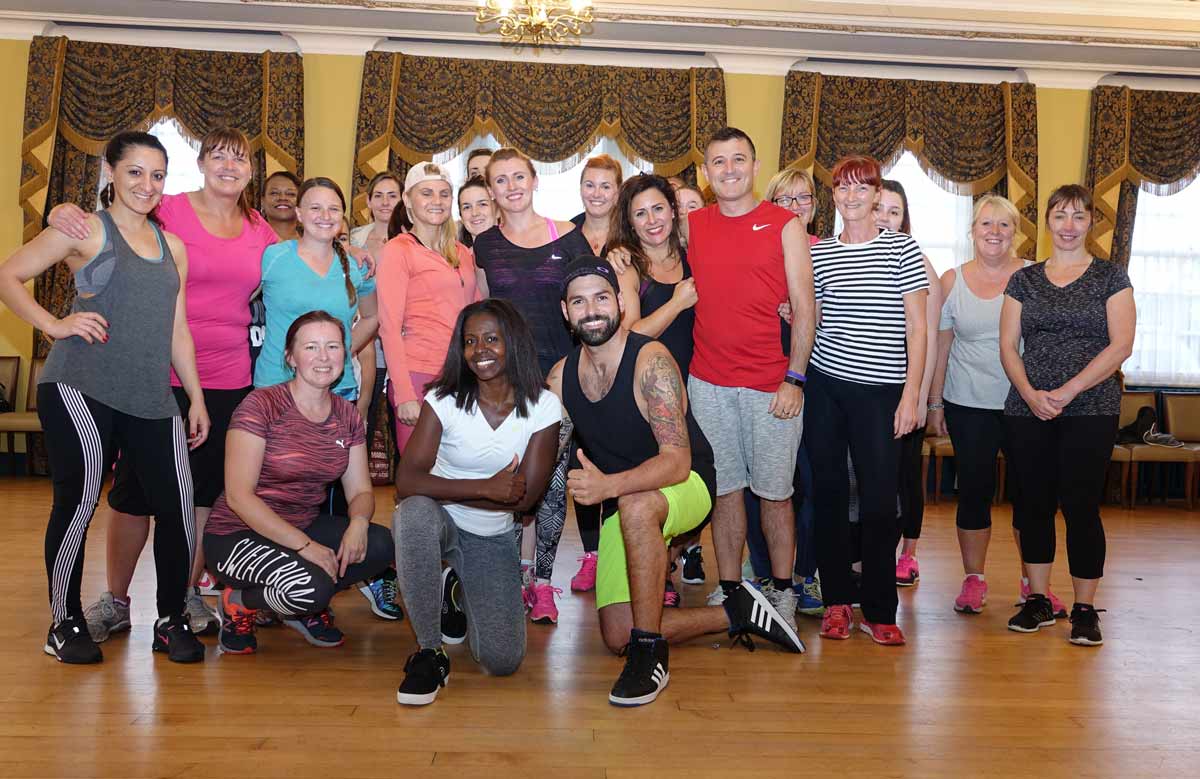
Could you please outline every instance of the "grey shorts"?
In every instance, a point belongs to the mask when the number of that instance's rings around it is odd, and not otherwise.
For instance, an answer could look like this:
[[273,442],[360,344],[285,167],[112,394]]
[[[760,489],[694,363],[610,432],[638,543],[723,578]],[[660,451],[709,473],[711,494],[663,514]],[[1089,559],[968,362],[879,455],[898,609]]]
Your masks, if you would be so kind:
[[746,388],[717,386],[690,375],[688,382],[688,394],[692,413],[714,450],[717,479],[716,494],[722,496],[748,487],[753,493],[766,500],[783,500],[791,498],[796,460],[802,432],[802,415],[786,420],[779,419],[768,410],[773,394]]

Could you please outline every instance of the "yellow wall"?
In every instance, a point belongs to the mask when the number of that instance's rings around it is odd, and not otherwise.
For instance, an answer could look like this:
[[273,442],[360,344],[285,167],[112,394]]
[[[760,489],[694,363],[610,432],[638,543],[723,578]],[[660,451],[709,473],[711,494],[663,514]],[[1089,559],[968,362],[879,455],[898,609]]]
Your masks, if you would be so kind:
[[360,87],[364,58],[360,56],[308,54],[303,57],[305,93],[305,177],[325,176],[337,182],[349,200]]
[[[23,132],[24,98],[29,46],[29,41],[0,40],[0,72],[8,74],[0,82],[0,149],[4,150],[0,157],[0,262],[5,259],[20,246],[23,225],[18,200],[20,172],[20,151]],[[0,304],[0,354],[22,356],[21,376],[19,380],[17,408],[24,408],[25,386],[32,346],[32,329]],[[23,449],[23,443],[17,443],[18,450]]]
[[1050,193],[1060,185],[1075,183],[1082,183],[1085,177],[1090,116],[1090,90],[1039,88],[1037,90],[1038,131],[1039,259],[1048,256],[1051,247],[1042,216]]
[[726,74],[727,118],[729,125],[743,130],[751,137],[755,144],[760,167],[756,180],[756,192],[763,193],[771,177],[778,171],[779,150],[783,111],[785,78],[781,76]]

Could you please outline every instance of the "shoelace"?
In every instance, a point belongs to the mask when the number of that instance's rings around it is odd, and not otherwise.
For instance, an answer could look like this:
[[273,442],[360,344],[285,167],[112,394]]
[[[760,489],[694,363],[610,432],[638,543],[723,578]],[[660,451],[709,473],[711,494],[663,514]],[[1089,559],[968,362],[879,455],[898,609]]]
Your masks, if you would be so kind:
[[680,601],[679,593],[673,590],[664,591],[664,605],[666,606],[673,607],[678,605]]
[[332,617],[327,608],[305,620],[306,625],[311,628],[319,625],[324,628],[331,628],[333,622]]
[[398,591],[396,580],[387,576],[380,579],[380,586],[382,598],[386,604],[394,604],[396,595]]
[[756,649],[756,645],[752,639],[749,632],[745,627],[729,633],[732,639],[730,646],[731,649],[736,646],[740,645],[744,647],[749,651],[753,653]]
[[255,624],[255,615],[258,612],[247,610],[228,616],[228,621],[232,626],[234,635],[249,635],[254,632]]

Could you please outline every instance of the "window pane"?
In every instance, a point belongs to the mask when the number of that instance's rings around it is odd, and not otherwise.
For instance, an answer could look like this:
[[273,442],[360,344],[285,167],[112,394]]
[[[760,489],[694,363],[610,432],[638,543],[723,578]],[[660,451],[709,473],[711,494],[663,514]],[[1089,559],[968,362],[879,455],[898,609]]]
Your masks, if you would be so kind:
[[1200,386],[1200,236],[1187,226],[1200,210],[1200,181],[1172,196],[1160,197],[1143,191],[1139,193],[1128,274],[1134,287],[1137,307],[1137,329],[1133,353],[1123,366],[1127,383],[1178,386]]
[[[173,194],[198,190],[203,187],[203,177],[197,167],[199,143],[183,135],[173,121],[163,118],[147,131],[161,141],[167,150],[168,162],[168,175],[165,183],[164,194]],[[99,194],[109,182],[103,171],[102,163],[96,207],[100,209]]]

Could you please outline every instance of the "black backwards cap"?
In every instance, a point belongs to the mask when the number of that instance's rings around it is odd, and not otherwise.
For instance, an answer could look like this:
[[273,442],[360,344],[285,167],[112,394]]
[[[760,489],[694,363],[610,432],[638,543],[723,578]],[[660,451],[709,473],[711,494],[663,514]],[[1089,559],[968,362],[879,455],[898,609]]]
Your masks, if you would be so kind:
[[620,292],[616,273],[613,267],[607,260],[591,255],[582,255],[567,265],[561,287],[561,297],[564,301],[567,296],[567,288],[571,281],[586,275],[595,275],[604,278],[611,286],[615,294]]

